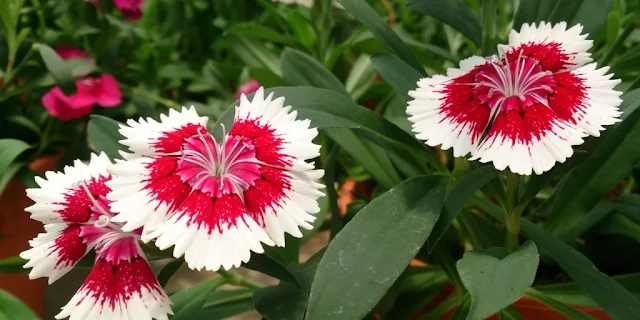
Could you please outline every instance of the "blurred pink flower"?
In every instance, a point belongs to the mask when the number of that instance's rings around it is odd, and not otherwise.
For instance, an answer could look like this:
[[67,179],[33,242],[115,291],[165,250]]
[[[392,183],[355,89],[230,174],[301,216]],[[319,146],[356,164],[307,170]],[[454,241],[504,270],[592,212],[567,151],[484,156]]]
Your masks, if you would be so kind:
[[121,103],[121,91],[117,81],[112,75],[104,74],[97,77],[87,77],[82,79],[76,80],[76,93],[68,96],[57,86],[51,89],[41,100],[45,108],[49,111],[51,115],[64,121],[79,118],[90,114],[92,110],[93,105],[97,104],[103,107],[115,107]]
[[240,98],[242,94],[247,95],[248,95],[258,90],[261,86],[259,82],[253,79],[251,79],[251,80],[242,85],[241,85],[236,94],[235,99],[239,99]]
[[61,46],[59,47],[55,47],[54,50],[60,57],[64,60],[75,58],[84,58],[93,61],[93,59],[88,53],[81,49],[76,47],[68,46]]
[[141,10],[144,0],[113,0],[114,4],[117,9],[121,12],[126,19],[130,20],[139,21],[142,17],[142,12]]

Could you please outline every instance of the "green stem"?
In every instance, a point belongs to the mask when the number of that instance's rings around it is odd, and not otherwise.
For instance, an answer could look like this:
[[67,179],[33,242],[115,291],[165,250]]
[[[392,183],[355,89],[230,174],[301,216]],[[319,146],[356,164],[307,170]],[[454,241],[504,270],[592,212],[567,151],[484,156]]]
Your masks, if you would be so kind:
[[514,252],[519,246],[520,217],[525,206],[525,205],[518,206],[517,201],[519,181],[519,176],[511,171],[506,171],[507,185],[507,203],[505,208],[505,219],[506,233],[505,246],[509,252]]
[[618,49],[635,29],[637,25],[633,22],[630,22],[625,28],[621,34],[611,46],[605,55],[601,62],[604,65],[608,65],[611,60],[612,60]]
[[46,31],[46,24],[44,14],[39,0],[32,0],[32,3],[36,10],[37,16],[38,16],[39,24],[41,31],[41,35],[44,35]]
[[264,285],[253,281],[242,276],[234,271],[229,271],[222,269],[217,271],[222,277],[226,279],[229,284],[238,286],[242,286],[247,288],[254,289],[264,288]]
[[15,69],[11,72],[11,70],[7,70],[7,73],[5,74],[5,78],[4,80],[5,84],[0,91],[1,92],[5,92],[9,85],[13,80],[18,73],[22,70],[33,54],[35,50],[34,50],[37,46],[37,44],[33,44],[29,49],[25,56]]
[[327,195],[329,201],[331,214],[330,237],[332,240],[343,228],[342,218],[340,215],[338,204],[338,195],[335,188],[335,168],[339,147],[338,145],[334,145],[327,156],[324,166],[325,174],[323,177],[323,182],[325,183]]
[[132,87],[122,84],[121,85],[122,87],[129,90],[132,95],[138,95],[154,101],[166,107],[175,109],[180,110],[182,106],[168,99],[163,98],[154,94],[143,90],[138,88]]
[[496,13],[497,5],[496,0],[483,0],[482,3],[483,32],[482,56],[490,56],[493,46],[493,40],[495,37]]

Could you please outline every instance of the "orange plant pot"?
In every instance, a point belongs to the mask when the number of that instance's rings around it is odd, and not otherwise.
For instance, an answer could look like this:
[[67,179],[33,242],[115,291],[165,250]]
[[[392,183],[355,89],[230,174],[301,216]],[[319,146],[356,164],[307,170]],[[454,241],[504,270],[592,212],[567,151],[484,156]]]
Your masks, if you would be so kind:
[[[44,230],[41,223],[30,219],[28,213],[23,210],[34,203],[26,195],[24,186],[19,180],[11,180],[0,197],[0,259],[10,258],[30,248],[28,241]],[[27,274],[6,274],[0,273],[0,288],[11,293],[31,308],[35,313],[44,319],[45,305],[45,298],[46,278],[30,280]],[[61,155],[56,155],[39,159],[30,164],[31,169],[38,172],[43,172],[47,170],[55,170]]]
[[[524,319],[564,320],[568,319],[568,318],[549,307],[533,299],[526,297],[522,297],[511,306],[517,310]],[[454,291],[453,287],[449,285],[432,301],[424,308],[412,317],[412,320],[420,319],[420,317],[436,307],[447,299]],[[597,320],[610,320],[611,318],[601,308],[596,308],[572,305],[575,308]],[[450,310],[444,315],[442,319],[449,320],[456,310],[455,308]],[[498,320],[499,318],[495,315],[485,318],[489,320]]]

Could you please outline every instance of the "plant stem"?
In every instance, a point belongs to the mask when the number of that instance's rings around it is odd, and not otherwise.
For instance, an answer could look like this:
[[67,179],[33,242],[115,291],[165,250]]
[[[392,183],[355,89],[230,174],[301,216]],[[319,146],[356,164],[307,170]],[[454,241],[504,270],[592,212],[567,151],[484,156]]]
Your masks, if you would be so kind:
[[482,55],[485,56],[489,56],[491,53],[493,40],[495,36],[496,14],[497,5],[496,0],[483,0],[482,3],[483,32]]
[[388,18],[388,22],[391,27],[395,26],[396,22],[396,15],[394,10],[393,5],[389,0],[381,0],[382,3],[385,7],[387,11]]
[[32,3],[36,10],[37,16],[38,16],[39,24],[41,31],[41,35],[45,36],[44,35],[46,31],[46,24],[44,15],[41,4],[40,5],[40,0],[32,0]]
[[507,203],[505,208],[505,218],[506,234],[505,245],[509,253],[515,251],[519,246],[520,217],[525,205],[518,207],[517,202],[519,180],[519,176],[511,171],[506,171],[507,185]]
[[264,288],[264,285],[253,281],[242,276],[234,271],[229,271],[221,269],[216,272],[226,279],[229,284],[238,286],[242,286],[247,288],[254,289]]
[[7,91],[6,90],[17,74],[22,70],[33,54],[37,46],[37,44],[33,44],[29,49],[22,60],[13,71],[9,70],[5,74],[4,84],[5,84],[0,91],[1,92]]
[[635,30],[636,26],[635,22],[630,22],[625,28],[621,34],[611,46],[605,55],[601,62],[604,65],[608,65],[613,58],[615,54],[618,50],[617,50],[631,33]]

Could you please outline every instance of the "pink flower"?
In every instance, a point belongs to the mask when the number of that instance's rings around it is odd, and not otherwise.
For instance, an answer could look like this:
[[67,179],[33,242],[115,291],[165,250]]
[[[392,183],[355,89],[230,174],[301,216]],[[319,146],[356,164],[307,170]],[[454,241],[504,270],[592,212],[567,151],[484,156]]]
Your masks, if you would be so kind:
[[109,209],[109,202],[105,197],[111,190],[105,183],[113,178],[107,170],[111,163],[105,154],[98,156],[93,154],[88,166],[77,159],[72,166],[66,166],[64,172],[46,172],[46,179],[36,178],[39,188],[27,189],[27,195],[36,203],[25,210],[32,214],[30,218],[44,223],[46,232],[39,235],[29,243],[33,247],[19,255],[27,261],[24,268],[32,268],[29,274],[30,279],[45,277],[52,283],[68,272],[93,248],[96,252],[95,263],[85,282],[58,315],[56,319],[70,318],[75,319],[167,319],[171,311],[170,300],[156,279],[138,243],[140,236],[140,230],[126,232],[121,229],[123,224],[112,222],[113,213]]
[[251,80],[242,85],[241,85],[236,94],[235,99],[240,99],[240,98],[244,93],[244,95],[248,95],[258,90],[261,86],[259,82],[253,79],[251,79]]
[[89,60],[93,62],[94,60],[88,53],[83,50],[76,47],[68,46],[62,46],[58,47],[54,47],[54,51],[64,60],[75,58],[83,58]]
[[104,74],[97,77],[87,77],[82,79],[76,80],[76,93],[69,96],[65,95],[58,85],[43,96],[41,100],[44,106],[49,112],[53,116],[65,121],[82,117],[88,115],[92,112],[93,105],[97,104],[103,107],[115,107],[121,103],[121,91],[117,81],[114,77],[108,74]]
[[198,116],[194,108],[178,111],[172,110],[158,122],[152,119],[130,120],[118,130],[126,138],[120,142],[133,152],[124,155],[125,161],[118,161],[112,168],[115,178],[108,183],[113,190],[107,197],[111,202],[111,210],[117,214],[111,221],[124,223],[123,230],[136,230],[143,226],[142,241],[156,239],[155,245],[162,250],[173,247],[174,257],[183,256],[190,268],[211,270],[228,269],[250,260],[251,252],[260,253],[264,251],[262,244],[285,246],[285,233],[302,238],[301,227],[309,230],[320,209],[316,200],[324,194],[318,190],[324,187],[316,181],[323,176],[324,171],[314,169],[313,163],[307,161],[318,156],[320,147],[311,141],[318,133],[316,128],[310,128],[310,120],[296,120],[297,113],[284,104],[284,97],[274,99],[273,94],[265,96],[261,87],[250,101],[243,95],[237,107],[232,128],[218,141],[206,130],[207,118]]
[[508,45],[498,47],[498,57],[472,57],[460,62],[460,67],[448,69],[447,75],[437,75],[419,80],[417,89],[408,93],[414,100],[409,102],[407,113],[417,137],[430,146],[441,145],[443,149],[453,148],[453,156],[460,157],[471,152],[472,158],[484,163],[491,161],[498,171],[508,168],[513,172],[524,175],[541,174],[549,170],[558,162],[562,163],[573,154],[573,146],[582,144],[586,136],[599,136],[604,127],[620,121],[620,92],[613,89],[621,80],[614,80],[606,67],[598,69],[587,51],[592,45],[586,34],[581,34],[583,26],[577,25],[569,29],[564,21],[555,25],[543,22],[537,26],[524,24],[519,32],[511,31]]
[[129,20],[139,21],[142,17],[142,12],[141,10],[144,0],[114,0],[114,4],[116,8],[120,11],[125,18]]

